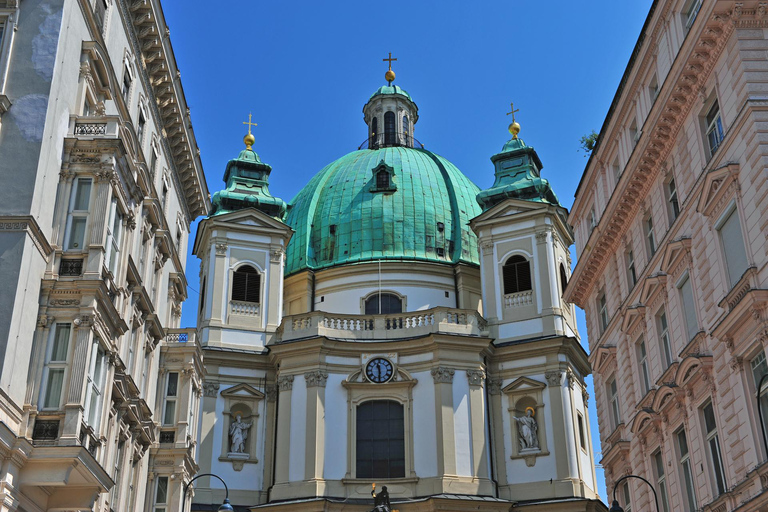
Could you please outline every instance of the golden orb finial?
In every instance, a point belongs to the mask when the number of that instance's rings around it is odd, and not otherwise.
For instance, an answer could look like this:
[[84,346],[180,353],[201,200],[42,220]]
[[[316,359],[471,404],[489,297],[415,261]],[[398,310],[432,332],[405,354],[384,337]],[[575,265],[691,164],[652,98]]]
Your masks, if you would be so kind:
[[249,120],[242,123],[248,125],[248,133],[243,140],[246,146],[246,150],[251,150],[253,145],[255,141],[255,137],[251,134],[251,126],[257,126],[257,123],[251,122],[253,114],[249,113]]
[[388,71],[385,74],[385,78],[387,82],[391,85],[391,82],[393,82],[395,78],[395,73],[391,70],[392,61],[396,61],[398,59],[396,58],[392,58],[391,56],[391,52],[389,52],[389,57],[382,60],[384,61],[388,61],[389,65]]
[[517,139],[521,128],[519,123],[515,119],[515,113],[519,111],[519,109],[514,109],[514,103],[510,103],[511,111],[506,115],[512,115],[512,123],[508,127],[509,132],[513,135],[513,139]]

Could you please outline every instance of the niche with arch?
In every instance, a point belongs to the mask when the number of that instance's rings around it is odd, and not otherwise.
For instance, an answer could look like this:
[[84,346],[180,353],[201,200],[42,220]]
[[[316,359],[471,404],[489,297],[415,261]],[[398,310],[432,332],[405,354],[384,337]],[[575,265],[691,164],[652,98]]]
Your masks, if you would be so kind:
[[[220,461],[231,462],[235,471],[240,471],[245,463],[258,463],[257,452],[257,443],[259,428],[259,403],[265,396],[262,392],[247,384],[238,384],[220,392],[224,402],[222,441]],[[233,426],[238,420],[239,415],[240,427],[243,445],[240,451],[236,451],[237,447],[233,446],[232,434],[234,430]]]
[[[510,459],[524,459],[528,467],[534,466],[536,457],[549,455],[547,443],[546,428],[546,420],[544,412],[543,392],[547,385],[543,383],[527,377],[520,377],[501,390],[508,397],[509,427],[512,439]],[[521,430],[518,420],[526,417],[529,409],[536,423],[534,435],[539,449],[526,447],[526,443],[521,441]]]

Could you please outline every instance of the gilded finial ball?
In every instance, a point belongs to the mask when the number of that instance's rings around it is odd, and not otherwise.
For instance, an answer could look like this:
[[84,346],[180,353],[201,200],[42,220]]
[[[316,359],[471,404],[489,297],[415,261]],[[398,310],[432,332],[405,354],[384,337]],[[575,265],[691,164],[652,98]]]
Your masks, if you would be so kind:
[[513,138],[517,138],[518,133],[519,135],[520,129],[521,129],[520,124],[515,121],[509,125],[508,129]]
[[395,79],[395,72],[390,69],[385,73],[385,77],[386,81],[391,82],[393,82]]
[[248,133],[243,139],[246,146],[249,150],[255,142],[255,138],[252,134]]

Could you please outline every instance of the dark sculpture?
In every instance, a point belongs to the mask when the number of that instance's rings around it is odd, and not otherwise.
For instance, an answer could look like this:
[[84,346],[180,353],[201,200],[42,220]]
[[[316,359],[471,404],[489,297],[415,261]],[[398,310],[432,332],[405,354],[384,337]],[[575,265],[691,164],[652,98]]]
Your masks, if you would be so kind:
[[386,486],[382,486],[382,490],[377,494],[375,492],[375,486],[371,491],[371,495],[374,496],[374,509],[370,512],[391,512],[391,506],[388,492]]

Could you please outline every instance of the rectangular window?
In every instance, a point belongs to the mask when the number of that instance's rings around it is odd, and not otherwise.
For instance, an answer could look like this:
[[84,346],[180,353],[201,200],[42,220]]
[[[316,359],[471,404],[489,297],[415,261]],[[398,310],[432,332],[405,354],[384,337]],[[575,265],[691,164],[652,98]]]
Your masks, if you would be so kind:
[[634,287],[637,281],[636,271],[634,258],[632,249],[626,252],[626,257],[628,286],[630,291]]
[[686,34],[693,24],[700,9],[702,4],[702,0],[691,0],[684,12],[683,16],[684,26]]
[[619,162],[618,158],[616,158],[613,163],[612,166],[613,171],[617,184],[622,174],[622,169]]
[[683,478],[682,478],[684,497],[688,512],[695,512],[697,508],[692,470],[692,466],[685,431],[681,429],[676,435],[678,443],[678,447],[680,455],[680,468]]
[[738,213],[735,207],[727,216],[725,220],[717,228],[725,256],[726,267],[731,288],[740,280],[748,265],[746,253],[740,225]]
[[404,412],[404,406],[396,401],[378,400],[365,402],[357,406],[356,423],[356,466],[355,470],[357,478],[405,478]]
[[652,104],[653,104],[658,96],[659,90],[659,86],[657,76],[654,74],[651,79],[648,86],[649,96]]
[[598,221],[597,220],[595,209],[593,206],[590,212],[590,231],[595,229],[597,226]]
[[103,31],[104,29],[104,22],[106,17],[106,13],[107,7],[105,0],[95,0],[94,5],[94,17],[96,21],[99,28]]
[[637,344],[638,363],[640,367],[640,374],[643,393],[644,395],[650,391],[650,383],[649,368],[648,364],[646,346],[644,341],[642,338]]
[[163,417],[163,425],[174,425],[176,420],[176,403],[178,395],[178,378],[179,374],[175,372],[170,372],[167,377],[165,397]]
[[131,74],[129,69],[126,65],[124,68],[124,72],[122,86],[122,95],[126,103],[130,102],[129,101],[130,92],[132,83],[132,79]]
[[105,351],[101,348],[99,340],[95,339],[92,345],[90,364],[87,378],[84,417],[88,425],[98,432],[104,391],[105,369]]
[[137,138],[140,146],[143,139],[144,130],[145,132],[146,120],[143,111],[140,110],[139,115],[137,126]]
[[168,194],[168,187],[164,179],[163,182],[162,192],[161,199],[161,206],[164,213],[165,211]]
[[157,477],[154,512],[166,512],[167,508],[168,500],[168,477],[164,476]]
[[668,325],[666,317],[665,310],[662,310],[657,316],[657,326],[659,334],[660,347],[663,358],[664,366],[665,369],[671,365],[673,360],[671,346],[670,338],[668,330]]
[[637,122],[636,120],[633,120],[629,128],[630,142],[633,148],[638,141],[640,137],[640,133],[638,129]]
[[67,362],[71,333],[71,323],[57,323],[53,331],[53,336],[49,343],[48,349],[46,355],[46,360],[43,378],[42,399],[43,409],[59,409],[62,396],[65,373],[67,368]]
[[[768,372],[768,365],[766,362],[765,350],[761,350],[750,362],[750,366],[753,374],[755,389],[757,390],[760,385],[761,380]],[[767,378],[759,392],[760,400],[760,406],[764,424],[768,426],[768,380]]]
[[680,211],[678,195],[675,180],[671,179],[667,185],[667,192],[668,206],[670,217],[670,223],[676,219],[679,215]]
[[669,512],[670,509],[669,504],[663,458],[660,450],[653,453],[654,466],[656,473],[657,484],[656,488],[658,492],[663,512]]
[[603,332],[607,329],[609,322],[606,297],[604,292],[602,292],[598,300],[601,330]]
[[689,342],[698,333],[699,329],[694,300],[690,276],[686,275],[678,288],[683,308],[686,331]]
[[718,102],[716,100],[705,117],[706,129],[706,136],[709,147],[710,156],[714,155],[724,137],[724,134]]
[[586,438],[584,428],[584,423],[582,415],[579,413],[577,413],[578,432],[579,438],[580,447],[586,451]]
[[157,159],[158,161],[157,151],[153,148],[151,151],[151,155],[150,174],[153,179],[156,173]]
[[74,181],[71,193],[65,239],[65,249],[82,252],[85,248],[84,246],[87,222],[88,218],[92,183],[92,178],[78,178]]
[[611,406],[611,411],[613,423],[613,428],[616,429],[621,422],[621,416],[618,392],[617,389],[617,384],[615,378],[612,378],[608,385],[610,402]]
[[110,509],[116,511],[121,510],[119,504],[121,491],[122,475],[122,471],[125,443],[124,441],[120,441],[117,446],[117,450],[115,456],[115,461],[113,475],[113,479],[115,483],[110,492]]
[[118,210],[117,199],[113,199],[110,206],[109,218],[107,228],[106,259],[107,267],[113,275],[117,274],[120,252],[120,246],[122,231],[122,226],[123,216]]
[[647,242],[647,246],[649,253],[649,258],[655,254],[656,250],[656,243],[654,230],[653,221],[652,217],[648,217],[645,222],[645,233]]
[[724,469],[714,411],[711,402],[702,408],[702,413],[704,421],[706,439],[711,467],[715,481],[715,487],[718,496],[726,492],[726,483]]
[[625,512],[631,512],[632,508],[631,507],[631,496],[630,491],[629,482],[625,480],[622,487],[622,495],[624,503],[623,507]]

